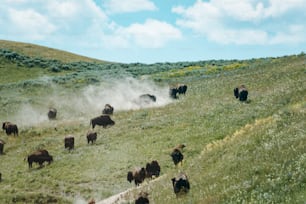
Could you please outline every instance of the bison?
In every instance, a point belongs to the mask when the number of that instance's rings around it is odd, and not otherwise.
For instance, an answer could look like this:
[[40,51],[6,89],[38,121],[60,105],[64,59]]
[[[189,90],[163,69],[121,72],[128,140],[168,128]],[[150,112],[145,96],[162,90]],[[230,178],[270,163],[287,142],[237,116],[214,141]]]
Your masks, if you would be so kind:
[[50,108],[47,115],[48,115],[49,120],[52,120],[56,119],[57,113],[57,109],[53,108]]
[[181,94],[185,95],[187,90],[187,85],[183,84],[179,84],[177,85],[176,85],[172,87],[170,87],[169,92],[170,97],[174,99],[177,99],[178,98],[177,94]]
[[148,104],[152,102],[156,102],[156,96],[155,95],[147,94],[143,94],[139,96],[140,102],[142,102]]
[[174,192],[177,196],[180,195],[184,194],[188,192],[189,192],[190,188],[190,184],[187,176],[185,173],[180,173],[178,176],[171,179],[173,187]]
[[149,204],[148,193],[146,192],[140,192],[137,199],[135,200],[135,204]]
[[106,104],[103,110],[102,109],[102,114],[111,115],[113,114],[114,109],[110,104]]
[[0,183],[2,180],[2,175],[0,171]]
[[3,151],[5,142],[4,141],[0,139],[0,154],[3,154]]
[[96,141],[97,137],[97,132],[89,131],[86,136],[87,138],[88,145],[91,141],[92,144]]
[[170,156],[171,156],[174,163],[176,165],[181,162],[183,161],[184,157],[181,151],[177,148],[175,148],[172,152]]
[[145,168],[141,167],[143,168],[137,168],[133,171],[129,171],[127,175],[127,179],[130,183],[134,180],[136,186],[137,186],[143,182],[146,176],[146,172]]
[[2,129],[5,130],[7,135],[11,135],[13,132],[14,136],[17,135],[18,137],[18,129],[17,125],[10,122],[3,122]]
[[70,135],[68,137],[67,135],[64,139],[64,144],[66,150],[68,147],[68,150],[74,149],[74,137]]
[[239,97],[239,101],[246,101],[248,96],[248,91],[245,85],[241,85],[238,87],[234,88],[234,96],[238,99]]
[[180,85],[177,85],[178,94],[182,94],[185,95],[187,90],[187,85],[183,84],[178,84]]
[[109,115],[103,115],[99,116],[95,118],[91,119],[90,124],[91,124],[93,129],[94,129],[96,125],[102,126],[104,128],[108,127],[106,126],[111,126],[115,124],[115,122],[111,119]]
[[146,177],[151,178],[154,176],[157,177],[160,175],[160,167],[159,163],[155,160],[154,159],[151,163],[147,163],[146,166],[145,171],[146,169]]
[[171,87],[169,90],[169,94],[171,98],[175,99],[179,98],[177,97],[178,89],[175,87]]
[[29,168],[32,168],[32,164],[33,162],[38,163],[41,168],[44,162],[48,162],[49,165],[53,160],[53,157],[51,156],[47,150],[43,149],[42,150],[38,150],[35,152],[29,155],[28,156],[27,160],[29,165]]

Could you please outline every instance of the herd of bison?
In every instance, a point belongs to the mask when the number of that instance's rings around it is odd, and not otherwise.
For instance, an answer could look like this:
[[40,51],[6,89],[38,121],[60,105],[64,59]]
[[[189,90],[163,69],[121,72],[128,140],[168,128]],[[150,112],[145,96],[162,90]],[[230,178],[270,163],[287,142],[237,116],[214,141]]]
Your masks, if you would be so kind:
[[[157,178],[160,174],[161,168],[158,161],[154,160],[147,163],[145,167],[137,168],[127,173],[127,180],[130,182],[134,181],[135,185],[137,186],[143,182],[147,178]],[[110,116],[114,113],[114,108],[110,104],[106,104],[100,116],[91,119],[90,123],[92,130],[87,133],[86,137],[88,144],[96,142],[97,136],[97,132],[93,131],[96,125],[104,127],[115,125],[115,123]],[[43,163],[46,162],[49,164],[53,161],[53,156],[45,149],[39,149],[26,157],[30,169],[33,163],[39,163],[39,168],[43,167]],[[190,190],[190,185],[186,173],[181,173],[171,179],[174,193],[178,196],[186,193]],[[170,155],[175,166],[181,163],[184,158],[183,152],[184,144],[178,144],[172,151]],[[169,96],[174,99],[177,99],[179,94],[185,94],[187,90],[187,85],[182,84],[169,88]],[[234,88],[234,96],[241,101],[247,101],[248,91],[244,84]],[[7,135],[11,135],[18,136],[18,128],[16,124],[9,122],[3,122],[2,127],[3,131],[5,131]],[[70,150],[74,149],[74,136],[69,135],[64,138],[64,148]],[[135,202],[136,204],[149,203],[148,193],[141,192]],[[139,100],[143,100],[147,103],[156,101],[156,96],[149,94],[144,94],[139,96]],[[55,120],[57,115],[57,110],[54,108],[50,108],[47,114],[49,120]],[[0,155],[3,153],[5,142],[0,139]],[[1,183],[2,175],[0,171],[0,181]],[[92,199],[89,203],[94,203]]]

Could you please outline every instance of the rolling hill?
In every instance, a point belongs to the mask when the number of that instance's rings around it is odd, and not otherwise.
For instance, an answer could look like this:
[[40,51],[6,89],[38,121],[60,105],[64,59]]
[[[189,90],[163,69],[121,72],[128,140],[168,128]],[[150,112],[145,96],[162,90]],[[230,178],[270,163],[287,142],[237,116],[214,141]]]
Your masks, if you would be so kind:
[[[302,53],[283,57],[242,60],[216,60],[193,62],[159,63],[149,65],[138,63],[127,64],[93,61],[74,55],[68,55],[62,60],[63,52],[52,49],[52,55],[39,55],[41,46],[1,41],[0,54],[0,118],[2,122],[9,121],[16,123],[19,128],[19,136],[7,136],[3,130],[0,134],[0,139],[5,142],[4,154],[0,156],[0,171],[2,175],[0,198],[0,203],[85,203],[92,198],[99,201],[120,193],[120,199],[113,202],[133,203],[138,194],[143,191],[149,193],[150,203],[306,203],[306,117],[306,55]],[[161,176],[152,180],[147,179],[137,188],[126,180],[127,172],[138,166],[143,166],[153,160],[157,160],[161,166]],[[95,127],[99,138],[94,145],[87,144],[86,134],[90,129],[90,119],[99,115],[106,103],[113,105],[115,110],[111,118],[117,123],[109,128]],[[54,157],[54,162],[41,168],[35,164],[30,169],[25,159],[34,150],[45,148]],[[184,171],[188,175],[191,187],[190,192],[183,197],[175,197],[170,179]],[[183,165],[174,166],[170,156],[172,148],[181,143],[185,144]],[[187,93],[175,100],[168,97],[169,86],[183,82],[188,85]],[[249,91],[248,102],[240,102],[233,96],[233,88],[244,83]],[[143,93],[150,93],[155,95],[157,99],[156,103],[148,104],[139,103],[136,98]],[[69,151],[64,149],[64,138],[72,134],[75,138],[75,150]],[[58,111],[57,120],[48,121],[47,116],[48,107],[56,107]]]

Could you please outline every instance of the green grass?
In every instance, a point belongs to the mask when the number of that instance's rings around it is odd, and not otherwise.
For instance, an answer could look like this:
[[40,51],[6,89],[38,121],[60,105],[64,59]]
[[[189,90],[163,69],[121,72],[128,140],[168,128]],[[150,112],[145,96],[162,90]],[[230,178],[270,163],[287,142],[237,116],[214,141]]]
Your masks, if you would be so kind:
[[[88,145],[85,136],[89,128],[89,119],[93,116],[82,109],[82,117],[67,118],[59,116],[58,120],[20,127],[20,137],[6,136],[4,132],[0,132],[0,138],[6,141],[4,149],[5,154],[0,156],[0,170],[3,180],[0,184],[0,203],[73,203],[77,198],[101,200],[128,189],[133,188],[125,197],[127,203],[132,203],[139,191],[147,191],[151,203],[281,203],[306,203],[306,136],[305,132],[306,90],[306,56],[302,54],[278,58],[259,59],[239,62],[221,61],[218,72],[207,75],[202,65],[192,67],[172,69],[168,73],[180,73],[176,76],[167,75],[165,69],[148,76],[160,84],[175,83],[188,83],[187,94],[174,102],[162,107],[125,111],[116,111],[112,118],[116,121],[116,125],[106,129],[97,127],[98,139],[96,144]],[[51,92],[44,92],[48,86],[37,79],[46,74],[54,78],[61,74],[64,79],[70,77],[74,70],[63,73],[50,73],[38,67],[30,70],[25,67],[16,67],[13,63],[11,72],[13,76],[7,81],[1,81],[1,121],[5,121],[21,107],[24,101],[38,109],[48,108],[42,99]],[[161,177],[153,182],[146,181],[140,188],[136,188],[126,180],[126,172],[137,166],[143,166],[154,158],[161,164]],[[40,169],[29,169],[24,158],[37,148],[46,148],[54,158],[54,162]],[[191,189],[187,196],[176,198],[172,189],[171,179],[181,171],[186,172],[190,179]],[[182,142],[187,146],[184,151],[185,159],[182,166],[174,167],[170,155],[171,148]],[[57,84],[59,93],[77,94],[86,83],[75,84],[73,80],[66,80],[64,84]],[[233,97],[233,87],[244,83],[249,89],[249,103],[241,103]],[[75,135],[76,141],[76,149],[70,152],[64,150],[63,137],[69,134]],[[84,70],[78,79],[86,80],[93,70]],[[29,85],[20,85],[30,80]],[[9,62],[1,61],[3,66]],[[142,72],[149,68],[144,66]]]

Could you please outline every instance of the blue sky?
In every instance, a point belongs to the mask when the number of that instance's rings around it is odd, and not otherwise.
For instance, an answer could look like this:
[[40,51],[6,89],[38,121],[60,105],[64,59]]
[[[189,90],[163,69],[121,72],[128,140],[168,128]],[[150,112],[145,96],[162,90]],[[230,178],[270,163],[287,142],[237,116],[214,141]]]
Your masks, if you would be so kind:
[[218,59],[246,59],[262,57],[271,57],[296,54],[306,51],[306,0],[1,0],[0,9],[0,39],[32,43],[59,49],[86,56],[108,61],[127,63],[139,62],[144,63],[190,61]]

